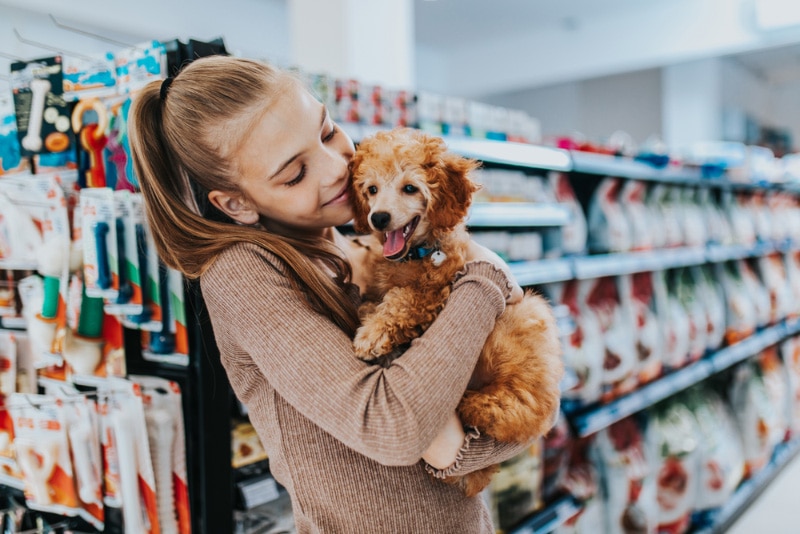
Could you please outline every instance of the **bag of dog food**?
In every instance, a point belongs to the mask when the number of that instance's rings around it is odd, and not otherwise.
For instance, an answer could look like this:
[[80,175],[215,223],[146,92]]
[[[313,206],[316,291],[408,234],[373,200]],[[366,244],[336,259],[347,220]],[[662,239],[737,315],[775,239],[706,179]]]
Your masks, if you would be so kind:
[[781,320],[789,315],[792,307],[791,298],[791,291],[786,273],[784,260],[781,254],[776,253],[758,258],[757,262],[764,284],[769,295],[770,307],[770,314],[769,323],[773,324]]
[[800,435],[800,337],[792,337],[780,344],[780,352],[784,364],[788,395],[787,402],[788,406],[790,434],[792,438]]
[[631,250],[648,250],[653,248],[653,236],[656,232],[650,225],[650,218],[648,215],[648,210],[644,203],[647,191],[647,183],[635,180],[628,180],[623,183],[620,193],[620,204],[630,227],[631,245]]
[[602,400],[609,401],[633,390],[637,385],[637,358],[634,331],[634,319],[629,298],[626,304],[620,298],[616,282],[612,276],[579,282],[579,301],[585,302],[585,312],[594,314],[598,321],[603,334],[602,339],[605,353],[603,361]]
[[573,438],[568,422],[563,412],[560,412],[557,422],[544,438],[543,455],[543,473],[542,492],[544,501],[549,503],[561,490],[569,467],[570,451]]
[[589,205],[588,214],[588,225],[589,229],[588,244],[590,251],[594,253],[623,252],[631,250],[632,241],[630,224],[620,203],[620,193],[623,181],[617,178],[606,178],[601,181],[594,194]]
[[744,474],[745,462],[743,447],[734,416],[719,394],[705,384],[693,388],[687,392],[684,398],[696,421],[699,434],[698,446],[700,470],[697,479],[696,497],[694,503],[694,512],[701,512],[717,508],[726,503],[738,486]]
[[763,379],[754,362],[749,361],[737,366],[734,370],[729,397],[741,436],[745,458],[745,478],[749,478],[763,468],[769,460],[773,451],[773,442],[779,422],[780,417],[772,404]]
[[624,298],[630,298],[633,309],[634,321],[636,332],[636,353],[638,357],[638,384],[646,384],[662,374],[664,343],[662,336],[662,330],[655,313],[655,304],[653,296],[652,273],[647,272],[622,276],[618,278],[620,294]]
[[600,400],[602,384],[605,347],[603,340],[603,334],[596,316],[579,303],[578,292],[580,282],[574,280],[559,284],[550,284],[552,301],[567,306],[575,326],[564,345],[563,359],[565,367],[573,372],[577,379],[577,384],[562,393],[564,407],[588,405]]
[[662,360],[665,371],[677,369],[685,365],[690,349],[690,328],[689,317],[685,309],[675,295],[667,289],[667,272],[662,271],[652,273],[654,307],[658,319],[658,323],[661,327],[664,346]]
[[771,310],[770,296],[768,291],[760,276],[756,269],[754,260],[739,260],[739,267],[743,282],[746,286],[752,302],[754,306],[756,315],[757,327],[763,327],[770,324]]
[[707,336],[708,324],[706,308],[690,270],[685,268],[672,271],[672,280],[671,287],[675,287],[675,295],[683,307],[689,320],[689,350],[686,363],[691,363],[701,358],[705,352],[707,345]]
[[598,526],[604,524],[605,508],[605,500],[597,467],[594,460],[589,452],[594,441],[594,436],[574,441],[570,454],[569,466],[562,484],[562,490],[582,504],[580,511],[554,530],[553,534],[597,534]]
[[494,524],[502,531],[507,532],[517,525],[524,518],[541,508],[542,504],[542,478],[543,474],[542,457],[542,439],[537,439],[525,451],[510,459],[501,463],[499,470],[494,476],[489,487],[489,495],[494,518]]
[[650,410],[650,418],[647,430],[647,438],[649,445],[656,453],[656,496],[658,504],[658,533],[663,534],[682,534],[688,531],[696,495],[698,468],[698,432],[691,413],[681,402],[671,401]]
[[725,339],[728,344],[733,344],[752,335],[757,327],[757,318],[756,309],[752,298],[748,290],[748,286],[742,278],[738,263],[732,261],[714,265],[717,280],[721,280],[724,290],[726,305],[726,326]]
[[675,188],[677,199],[676,203],[681,214],[681,222],[683,230],[684,241],[683,245],[691,247],[702,247],[706,245],[709,238],[708,229],[705,223],[705,218],[704,209],[700,206],[696,197],[696,191],[691,188]]
[[766,349],[755,359],[774,413],[775,425],[770,434],[770,444],[773,448],[790,437],[791,414],[788,408],[790,394],[783,363],[779,355],[779,350],[777,346],[773,346]]
[[588,230],[586,217],[570,183],[568,173],[554,172],[549,173],[549,179],[556,201],[569,210],[570,220],[567,224],[561,227],[562,243],[562,250],[565,255],[574,255],[586,253]]
[[626,534],[632,532],[645,534],[650,533],[655,534],[658,524],[658,508],[656,500],[656,479],[649,457],[651,453],[646,449],[644,435],[639,425],[634,418],[628,417],[599,432],[595,442],[595,452],[606,496],[605,532],[609,534]]

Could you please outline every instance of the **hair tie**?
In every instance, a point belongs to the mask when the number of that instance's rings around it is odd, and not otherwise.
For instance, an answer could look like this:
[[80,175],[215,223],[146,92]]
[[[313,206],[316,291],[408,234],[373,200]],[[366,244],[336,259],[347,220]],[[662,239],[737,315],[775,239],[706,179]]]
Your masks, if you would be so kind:
[[170,76],[163,80],[160,90],[160,98],[162,103],[166,100],[167,92],[173,81],[174,77]]

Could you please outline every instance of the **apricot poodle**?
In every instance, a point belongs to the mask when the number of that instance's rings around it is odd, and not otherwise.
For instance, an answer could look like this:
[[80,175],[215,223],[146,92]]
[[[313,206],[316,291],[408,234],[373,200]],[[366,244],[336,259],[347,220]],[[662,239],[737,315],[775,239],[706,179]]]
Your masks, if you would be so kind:
[[[382,245],[382,251],[371,255],[371,271],[374,278],[365,294],[365,303],[361,310],[362,324],[353,341],[357,355],[368,362],[392,356],[431,325],[448,298],[454,276],[464,266],[469,237],[465,224],[472,195],[479,188],[468,177],[479,163],[448,151],[443,139],[410,129],[400,129],[379,133],[360,142],[353,161],[354,227],[357,233],[373,235]],[[457,409],[461,421],[500,441],[509,442],[527,442],[546,433],[553,425],[558,412],[560,399],[559,383],[562,376],[561,345],[553,313],[545,298],[527,291],[521,302],[507,306],[485,344],[467,390]],[[488,485],[497,465],[448,482],[460,485],[467,495],[475,495]]]

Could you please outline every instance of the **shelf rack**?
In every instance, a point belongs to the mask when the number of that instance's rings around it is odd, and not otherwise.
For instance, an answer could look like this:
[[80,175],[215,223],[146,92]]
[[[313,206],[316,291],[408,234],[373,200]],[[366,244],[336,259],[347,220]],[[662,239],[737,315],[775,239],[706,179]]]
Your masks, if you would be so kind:
[[581,510],[582,506],[578,501],[571,497],[567,496],[558,499],[533,515],[514,528],[509,534],[547,534],[564,524]]
[[685,367],[672,372],[619,398],[604,404],[571,411],[567,416],[579,437],[585,437],[595,433],[626,417],[634,414],[698,383],[713,375],[731,367],[736,364],[787,338],[800,333],[800,319],[791,319],[764,329],[737,343],[721,349]]

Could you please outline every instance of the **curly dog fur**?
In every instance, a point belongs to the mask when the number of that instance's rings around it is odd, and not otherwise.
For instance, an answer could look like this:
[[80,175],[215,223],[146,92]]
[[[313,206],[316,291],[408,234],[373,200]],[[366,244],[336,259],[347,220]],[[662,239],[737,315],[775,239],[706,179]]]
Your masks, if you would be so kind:
[[[371,255],[372,280],[365,296],[367,301],[361,310],[362,324],[353,342],[358,356],[369,361],[396,356],[400,350],[429,327],[443,307],[450,293],[453,277],[464,267],[469,237],[464,223],[473,193],[479,188],[468,177],[479,163],[449,152],[441,139],[408,128],[377,134],[359,143],[353,162],[354,228],[359,234],[370,234],[380,241],[384,251]],[[466,392],[457,409],[461,421],[500,441],[527,442],[546,433],[554,423],[560,400],[559,382],[562,376],[561,345],[552,311],[545,298],[527,291],[521,302],[507,306],[486,342]],[[488,485],[497,465],[447,482],[460,485],[467,495],[475,495]]]

